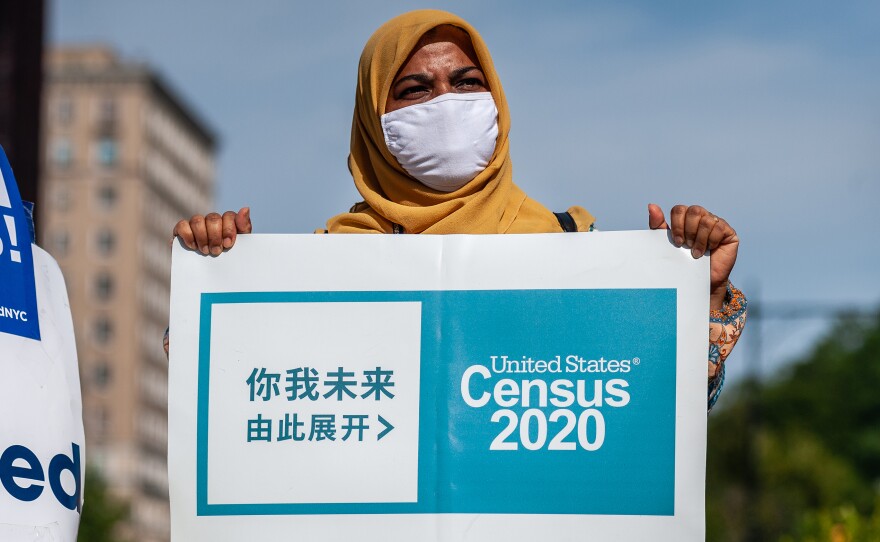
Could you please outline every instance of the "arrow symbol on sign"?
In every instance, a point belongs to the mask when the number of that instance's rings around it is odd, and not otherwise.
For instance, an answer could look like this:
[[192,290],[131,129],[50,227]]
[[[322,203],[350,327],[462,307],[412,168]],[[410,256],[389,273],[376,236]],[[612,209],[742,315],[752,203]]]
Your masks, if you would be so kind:
[[380,440],[394,429],[394,426],[391,424],[380,415],[378,415],[378,421],[386,427],[377,435],[377,441]]

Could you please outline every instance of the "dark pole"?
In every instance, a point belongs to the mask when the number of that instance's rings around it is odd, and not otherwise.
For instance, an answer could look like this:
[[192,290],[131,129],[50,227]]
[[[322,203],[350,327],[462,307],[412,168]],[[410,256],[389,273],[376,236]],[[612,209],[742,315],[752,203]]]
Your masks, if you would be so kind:
[[746,504],[745,541],[750,542],[759,542],[763,540],[761,516],[761,508],[760,451],[758,447],[758,438],[761,428],[761,420],[760,403],[763,346],[762,342],[763,322],[763,308],[760,297],[760,284],[755,282],[750,293],[748,337],[749,353],[748,367],[749,379],[746,397],[746,419],[744,441],[744,460]]
[[39,177],[42,82],[42,73],[44,14],[44,0],[0,0],[0,141],[12,165],[22,198],[34,202],[38,202],[38,183]]

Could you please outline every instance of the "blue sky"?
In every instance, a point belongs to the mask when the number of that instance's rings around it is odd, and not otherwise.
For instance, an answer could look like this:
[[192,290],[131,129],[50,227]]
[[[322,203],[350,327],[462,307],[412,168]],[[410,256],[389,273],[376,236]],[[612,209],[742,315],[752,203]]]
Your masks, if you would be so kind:
[[[433,2],[331,2],[167,0],[55,0],[50,3],[49,39],[56,43],[109,42],[126,56],[151,62],[220,135],[218,209],[250,205],[258,232],[309,232],[358,200],[346,168],[357,59],[367,38],[383,21],[411,8],[434,7],[455,12],[476,26],[490,47],[511,105],[514,178],[530,195],[557,211],[581,204],[598,217],[598,227],[609,231],[646,228],[648,204],[699,203],[729,220],[743,238],[734,281],[775,303],[815,301],[878,306],[880,302],[880,210],[880,2]],[[771,368],[797,354],[825,324],[810,320],[765,326],[766,357]],[[746,355],[742,347],[731,360],[731,376],[741,375]]]

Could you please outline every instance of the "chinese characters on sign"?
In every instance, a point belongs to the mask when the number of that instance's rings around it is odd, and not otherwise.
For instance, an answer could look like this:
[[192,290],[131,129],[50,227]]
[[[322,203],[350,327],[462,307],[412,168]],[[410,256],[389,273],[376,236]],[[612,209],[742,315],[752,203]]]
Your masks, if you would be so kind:
[[[348,371],[341,366],[334,370],[328,370],[323,376],[313,367],[299,367],[285,371],[283,394],[280,387],[282,374],[270,372],[264,367],[254,368],[246,381],[251,402],[285,398],[289,401],[352,401],[352,409],[357,410],[357,400],[394,400],[394,371],[377,366],[373,369],[360,371],[360,379],[356,378],[356,370]],[[363,441],[370,429],[379,441],[394,429],[393,425],[379,413],[371,420],[371,414],[355,413],[348,414],[322,413],[305,414],[297,412],[291,412],[276,420],[259,412],[255,418],[247,420],[247,442],[318,441],[354,440]]]

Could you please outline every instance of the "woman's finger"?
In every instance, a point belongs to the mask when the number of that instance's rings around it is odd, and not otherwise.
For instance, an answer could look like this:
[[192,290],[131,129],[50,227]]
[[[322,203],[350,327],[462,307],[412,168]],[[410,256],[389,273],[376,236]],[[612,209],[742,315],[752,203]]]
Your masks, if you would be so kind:
[[210,253],[215,256],[220,254],[223,250],[222,241],[222,218],[217,212],[211,212],[205,218],[205,222],[207,234],[208,248]]
[[691,206],[687,208],[684,220],[684,231],[683,233],[686,246],[692,248],[694,244],[701,221],[704,215],[709,213],[705,209],[699,206]]
[[713,232],[719,221],[718,217],[707,212],[700,220],[697,231],[691,251],[694,258],[700,258],[706,251],[711,233]]
[[195,215],[190,219],[189,224],[193,234],[194,241],[197,246],[199,251],[206,255],[209,253],[208,242],[208,236],[205,223],[205,217],[202,215]]
[[729,235],[734,232],[727,222],[719,217],[716,217],[717,221],[707,240],[707,250],[715,250],[722,242]]
[[236,226],[238,233],[252,233],[252,224],[250,216],[250,211],[249,207],[242,207],[236,215],[235,220]]
[[173,229],[172,238],[172,243],[174,236],[179,237],[186,247],[192,250],[196,250],[197,248],[189,221],[185,220],[180,220]]
[[222,216],[222,245],[224,249],[228,249],[232,247],[236,240],[237,231],[236,224],[236,213],[232,211],[227,211]]
[[649,219],[649,229],[668,229],[668,225],[665,218],[662,208],[653,203],[648,205]]
[[684,233],[685,229],[685,218],[688,207],[684,205],[675,205],[670,212],[670,222],[669,226],[672,231],[673,241],[676,247],[681,247],[685,241]]

